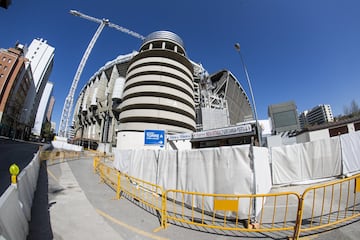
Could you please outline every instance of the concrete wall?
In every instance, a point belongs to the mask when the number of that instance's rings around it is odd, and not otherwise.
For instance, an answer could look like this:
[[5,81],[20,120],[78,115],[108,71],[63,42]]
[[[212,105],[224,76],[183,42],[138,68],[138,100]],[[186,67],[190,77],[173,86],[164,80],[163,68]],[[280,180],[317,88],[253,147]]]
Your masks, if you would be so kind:
[[0,197],[0,239],[15,240],[21,240],[26,239],[29,231],[29,224],[31,216],[31,210],[34,194],[37,186],[37,182],[40,165],[41,164],[37,153],[32,161],[26,168],[22,170],[18,176],[18,183],[10,186]]

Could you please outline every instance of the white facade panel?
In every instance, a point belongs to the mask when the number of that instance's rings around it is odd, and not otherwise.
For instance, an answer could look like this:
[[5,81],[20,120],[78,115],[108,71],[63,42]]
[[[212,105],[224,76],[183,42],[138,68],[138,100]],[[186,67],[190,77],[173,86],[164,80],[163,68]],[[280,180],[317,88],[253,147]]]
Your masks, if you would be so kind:
[[54,48],[47,44],[47,42],[42,39],[34,39],[30,45],[28,49],[28,51],[25,57],[29,59],[30,61],[33,74],[34,83],[37,91],[39,91],[40,86],[48,67],[51,63],[53,59],[54,55]]
[[48,82],[45,87],[40,103],[38,109],[35,120],[35,122],[34,126],[32,130],[32,133],[37,136],[40,136],[43,122],[44,122],[45,117],[47,110],[48,105],[52,92],[53,87],[53,83],[49,82]]
[[116,78],[113,91],[112,95],[112,99],[122,99],[124,88],[125,82],[125,78],[121,77],[117,77],[119,78]]
[[220,109],[206,108],[201,108],[203,123],[203,130],[207,130],[212,129],[227,127],[230,125],[229,116],[229,114],[227,108]]
[[97,104],[97,95],[98,89],[96,86],[92,94],[92,97],[90,106],[96,106]]
[[[29,90],[26,100],[26,104],[25,108],[26,110],[25,115],[26,123],[31,125],[35,121],[42,95],[50,73],[53,62],[54,54],[54,48],[47,44],[46,40],[40,39],[34,39],[28,48],[28,50],[25,56],[30,61],[30,65],[33,77],[33,81],[32,85]],[[35,128],[35,123],[33,127]]]

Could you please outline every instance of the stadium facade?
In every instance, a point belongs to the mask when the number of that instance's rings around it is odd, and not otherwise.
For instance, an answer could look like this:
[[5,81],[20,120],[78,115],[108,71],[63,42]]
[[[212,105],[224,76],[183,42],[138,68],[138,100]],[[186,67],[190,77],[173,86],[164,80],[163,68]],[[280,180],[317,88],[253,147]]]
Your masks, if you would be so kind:
[[[192,134],[196,132],[209,131],[213,129],[226,128],[237,125],[244,121],[253,120],[252,109],[246,93],[233,74],[227,70],[222,70],[213,74],[209,75],[202,65],[194,62],[188,58],[183,42],[179,36],[171,32],[165,31],[158,31],[147,36],[143,42],[138,52],[133,52],[126,55],[119,56],[114,60],[107,63],[95,73],[81,90],[74,109],[73,130],[74,134],[73,142],[108,152],[115,146],[120,149],[147,148],[183,148],[177,144],[185,144],[186,148],[191,147]],[[166,144],[166,136],[163,143],[144,145],[145,134],[147,130],[163,133],[167,136],[185,136],[182,143],[176,143]]]

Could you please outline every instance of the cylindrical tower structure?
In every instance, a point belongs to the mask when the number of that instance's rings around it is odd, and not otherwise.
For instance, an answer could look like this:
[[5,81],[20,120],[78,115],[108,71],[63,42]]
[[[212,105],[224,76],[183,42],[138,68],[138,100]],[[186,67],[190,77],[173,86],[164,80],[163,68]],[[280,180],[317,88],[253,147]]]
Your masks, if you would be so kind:
[[165,31],[158,31],[147,36],[142,45],[139,53],[131,61],[127,72],[121,106],[119,131],[118,138],[118,147],[123,148],[128,148],[129,143],[129,139],[134,139],[133,145],[143,144],[144,135],[144,130],[150,129],[155,130],[165,130],[168,134],[177,133],[194,132],[196,127],[195,120],[194,86],[193,81],[193,66],[186,56],[183,42],[180,37],[171,32]]

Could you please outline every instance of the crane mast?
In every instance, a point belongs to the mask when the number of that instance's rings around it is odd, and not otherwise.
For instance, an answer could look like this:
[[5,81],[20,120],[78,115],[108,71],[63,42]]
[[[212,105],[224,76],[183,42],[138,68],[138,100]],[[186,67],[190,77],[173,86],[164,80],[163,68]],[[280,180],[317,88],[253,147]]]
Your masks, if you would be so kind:
[[78,16],[83,18],[100,24],[94,35],[91,40],[82,58],[78,67],[68,94],[65,100],[62,112],[60,123],[59,132],[59,136],[64,137],[69,137],[68,135],[69,121],[71,117],[72,110],[75,92],[80,78],[85,65],[90,54],[100,34],[106,25],[128,34],[144,41],[145,37],[137,33],[118,25],[112,23],[107,19],[98,19],[84,14],[78,11],[74,10],[70,10],[70,13],[75,16]]

